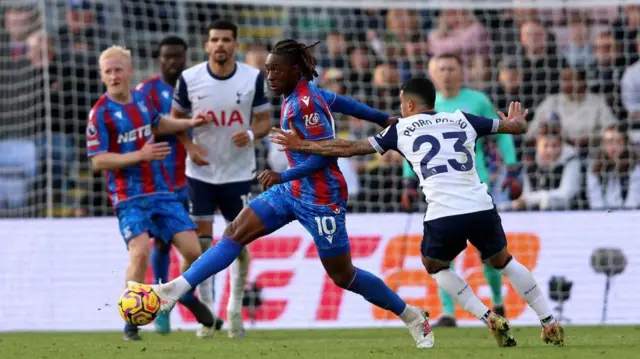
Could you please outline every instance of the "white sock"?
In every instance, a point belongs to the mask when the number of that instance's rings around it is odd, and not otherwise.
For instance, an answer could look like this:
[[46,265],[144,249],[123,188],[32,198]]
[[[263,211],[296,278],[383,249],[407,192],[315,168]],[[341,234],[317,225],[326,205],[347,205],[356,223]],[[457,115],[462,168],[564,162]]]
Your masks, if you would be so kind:
[[507,277],[516,291],[531,307],[537,314],[543,325],[548,325],[555,321],[553,317],[553,314],[540,288],[532,274],[526,267],[513,258],[500,272]]
[[244,247],[239,257],[234,260],[229,268],[230,272],[230,287],[231,287],[229,300],[227,304],[227,313],[236,312],[241,312],[245,286],[249,268],[250,260],[250,256],[247,247]]
[[161,289],[169,299],[177,301],[180,298],[192,288],[188,281],[182,276],[180,276],[175,279],[167,283],[160,286]]
[[475,294],[469,284],[450,269],[445,269],[438,272],[432,276],[443,290],[452,297],[466,310],[474,315],[480,320],[486,323],[487,314],[489,310]]
[[399,316],[402,321],[407,325],[411,324],[416,321],[420,318],[420,314],[413,306],[407,305],[403,311]]
[[215,315],[214,301],[213,292],[213,287],[214,275],[202,281],[198,286],[199,299],[208,307],[211,313]]

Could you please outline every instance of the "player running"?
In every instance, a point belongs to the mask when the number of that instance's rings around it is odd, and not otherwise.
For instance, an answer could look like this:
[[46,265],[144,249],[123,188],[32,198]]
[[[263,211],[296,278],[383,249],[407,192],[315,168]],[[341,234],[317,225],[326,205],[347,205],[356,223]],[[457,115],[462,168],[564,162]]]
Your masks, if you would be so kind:
[[[168,36],[160,41],[157,53],[161,74],[155,75],[138,85],[136,89],[148,95],[161,115],[169,115],[172,105],[173,92],[178,78],[186,66],[188,45],[182,38],[175,36]],[[164,165],[168,173],[170,182],[181,203],[188,211],[188,201],[185,171],[186,151],[184,147],[174,134],[155,138],[161,142],[167,142],[171,148],[171,153],[164,159]],[[154,278],[154,283],[169,282],[170,250],[170,238],[162,240],[155,240],[151,253],[151,262]],[[163,334],[170,334],[170,317],[168,313],[159,313],[155,321],[156,331]],[[223,324],[222,320],[216,318],[215,329],[219,330]]]
[[[225,230],[223,238],[180,277],[166,284],[154,286],[162,301],[162,310],[170,309],[178,298],[206,278],[230,265],[246,245],[260,237],[273,232],[294,220],[298,220],[313,237],[323,266],[336,285],[363,296],[369,302],[381,308],[389,310],[398,315],[407,326],[418,348],[431,348],[434,344],[434,337],[428,322],[428,314],[419,308],[408,305],[379,278],[369,272],[353,266],[345,223],[347,190],[345,181],[337,165],[337,159],[297,152],[286,151],[291,168],[281,173],[266,170],[257,178],[268,190],[252,201]],[[387,115],[354,101],[318,88],[310,82],[318,75],[315,69],[315,60],[307,46],[294,40],[284,40],[277,43],[267,58],[266,69],[269,85],[276,95],[283,95],[281,127],[287,130],[294,128],[307,139],[314,141],[335,138],[332,110],[384,125],[389,119]]]
[[[202,254],[194,229],[195,225],[172,190],[168,174],[162,162],[171,152],[171,146],[166,142],[155,142],[153,136],[184,132],[190,128],[200,126],[206,121],[202,118],[177,121],[160,115],[151,98],[141,92],[129,89],[132,72],[130,51],[118,46],[112,46],[104,51],[99,58],[100,75],[108,91],[96,103],[90,113],[86,132],[88,154],[95,169],[107,172],[108,192],[119,223],[120,230],[128,249],[130,261],[126,274],[126,280],[143,281],[148,266],[150,233],[157,234],[163,241],[172,241],[185,260],[187,267]],[[213,326],[213,317],[205,305],[198,301],[191,289],[179,300],[192,311],[198,321],[204,325]],[[126,324],[124,330],[124,340],[140,340],[137,326]]]
[[[218,208],[227,223],[233,221],[250,199],[252,183],[256,175],[255,142],[268,134],[271,126],[270,105],[264,93],[264,79],[259,70],[235,60],[234,53],[237,46],[237,26],[226,20],[217,20],[209,27],[206,50],[209,55],[208,60],[184,71],[180,77],[173,97],[172,117],[177,118],[187,117],[193,111],[210,113],[213,117],[213,122],[193,131],[193,144],[186,145],[189,155],[186,162],[186,172],[191,216],[196,222],[202,250],[206,251],[213,243],[213,215]],[[230,268],[230,295],[227,305],[227,312],[229,320],[228,337],[241,338],[245,334],[241,312],[243,295],[251,257],[245,247]],[[214,284],[212,276],[199,285],[200,298],[214,311]],[[213,335],[209,328],[199,328],[198,335]]]
[[389,150],[396,150],[409,160],[420,181],[428,205],[424,225],[424,236],[421,245],[422,261],[428,272],[445,291],[459,302],[464,308],[486,324],[501,347],[515,346],[516,342],[510,331],[508,321],[487,308],[473,292],[470,286],[450,268],[451,261],[466,248],[467,239],[480,251],[482,259],[500,271],[507,277],[516,291],[538,315],[543,328],[541,338],[547,343],[562,345],[564,341],[564,330],[555,320],[548,303],[530,271],[509,254],[506,244],[506,237],[498,214],[485,184],[481,183],[474,167],[474,147],[477,138],[495,133],[522,134],[526,129],[525,119],[527,111],[522,115],[519,102],[511,103],[508,114],[499,113],[502,121],[480,117],[458,111],[451,113],[434,113],[435,87],[427,78],[410,79],[404,86],[400,94],[402,119],[375,136],[361,141],[333,140],[313,141],[299,139],[297,127],[291,132],[280,130],[271,139],[288,151],[303,151],[313,155],[348,157],[376,153],[382,154]]

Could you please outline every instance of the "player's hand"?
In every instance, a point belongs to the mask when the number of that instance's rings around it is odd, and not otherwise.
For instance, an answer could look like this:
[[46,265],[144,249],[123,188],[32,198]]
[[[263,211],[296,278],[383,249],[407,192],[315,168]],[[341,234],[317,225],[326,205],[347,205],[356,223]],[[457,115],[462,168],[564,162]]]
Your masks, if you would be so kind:
[[208,153],[205,149],[195,144],[190,144],[186,149],[192,162],[199,166],[204,166],[210,164],[207,159]]
[[408,212],[412,211],[413,205],[418,195],[416,190],[410,189],[404,189],[402,193],[401,202],[401,209]]
[[246,131],[238,131],[233,133],[231,138],[235,145],[239,148],[241,148],[247,146],[251,141],[251,139],[249,135]]
[[189,120],[189,126],[190,128],[194,128],[202,126],[213,121],[213,114],[199,113],[193,119]]
[[273,127],[271,131],[277,133],[270,135],[270,142],[281,145],[282,147],[279,151],[286,151],[284,150],[295,151],[300,150],[302,141],[293,128],[290,133],[280,128]]
[[385,128],[393,125],[398,122],[398,121],[400,117],[395,116],[397,117],[391,117],[387,120]]
[[262,186],[263,190],[265,190],[273,186],[274,185],[282,183],[280,173],[270,170],[264,170],[257,178]]
[[517,199],[511,201],[511,206],[513,210],[520,210],[524,209],[526,204],[524,199],[522,196]]
[[141,156],[141,161],[145,161],[162,160],[171,153],[171,149],[170,145],[166,142],[162,142],[156,143],[153,135],[145,144],[139,152]]
[[502,112],[498,112],[501,119],[505,121],[510,121],[525,120],[528,113],[528,109],[525,109],[525,113],[522,113],[522,108],[520,102],[511,102],[509,106],[508,114],[506,115]]

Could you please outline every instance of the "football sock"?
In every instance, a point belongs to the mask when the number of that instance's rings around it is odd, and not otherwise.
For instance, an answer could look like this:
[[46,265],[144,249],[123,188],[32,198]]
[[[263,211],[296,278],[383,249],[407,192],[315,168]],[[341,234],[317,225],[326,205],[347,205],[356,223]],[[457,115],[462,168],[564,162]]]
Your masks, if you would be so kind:
[[180,302],[191,312],[199,323],[207,327],[212,327],[214,324],[214,318],[212,313],[207,306],[195,297],[192,290],[191,290],[181,298]]
[[484,263],[483,268],[484,275],[490,287],[491,291],[492,298],[492,302],[494,306],[501,306],[503,298],[502,297],[502,276],[501,272]]
[[[455,303],[452,297],[446,293],[446,291],[440,287],[439,286],[438,290],[442,305],[443,309],[442,317],[443,316],[448,316],[454,318],[455,316]],[[453,270],[453,264],[449,267]]]
[[450,269],[444,269],[432,275],[440,287],[445,290],[445,292],[457,300],[463,308],[474,315],[479,319],[486,323],[486,317],[489,310],[475,294],[469,284]]
[[250,260],[250,256],[247,248],[245,246],[238,258],[234,260],[229,268],[230,272],[230,295],[227,306],[227,312],[240,312],[242,309],[242,301],[244,293],[244,290],[248,273]]
[[551,310],[541,290],[531,272],[523,265],[513,258],[511,258],[507,263],[505,267],[501,269],[501,272],[508,278],[516,292],[526,301],[537,314],[543,326],[553,323],[555,321]]
[[356,267],[355,269],[354,276],[346,289],[362,296],[371,303],[383,309],[389,310],[399,316],[401,315],[407,306],[405,302],[379,278],[371,273]]
[[[215,298],[214,293],[214,288],[215,274],[214,276],[209,277],[204,280],[198,285],[198,289],[200,300],[208,307],[210,311],[214,312],[214,302]],[[208,236],[199,236],[200,243],[203,253],[210,249],[212,244],[212,237]]]
[[169,249],[169,250],[162,250],[157,247],[159,246],[154,245],[151,252],[151,266],[153,271],[154,277],[154,283],[158,284],[159,282],[166,283],[168,282],[168,275],[170,263],[170,248],[169,246],[163,247]]
[[442,316],[456,317],[455,316],[455,303],[452,297],[449,295],[447,293],[442,287],[439,287],[439,294],[441,299],[443,310]]
[[204,280],[221,271],[230,265],[239,255],[244,246],[234,241],[227,236],[223,236],[221,240],[213,247],[204,252],[182,275],[182,276],[190,286],[190,288],[194,288]]

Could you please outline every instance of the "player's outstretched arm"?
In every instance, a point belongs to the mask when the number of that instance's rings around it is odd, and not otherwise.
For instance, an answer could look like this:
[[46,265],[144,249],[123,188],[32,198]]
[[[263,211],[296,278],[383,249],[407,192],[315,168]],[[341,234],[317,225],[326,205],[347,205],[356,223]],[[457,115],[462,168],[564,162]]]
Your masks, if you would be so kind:
[[502,120],[499,121],[497,133],[518,134],[525,134],[527,127],[525,119],[528,114],[528,110],[527,108],[523,114],[522,111],[520,102],[511,102],[509,108],[507,116],[503,112],[498,112],[498,113]]
[[210,121],[210,115],[197,115],[192,119],[176,119],[166,116],[162,116],[154,130],[154,134],[161,135],[166,135],[175,134],[189,130],[189,129],[201,126]]
[[319,89],[319,91],[332,112],[336,112],[377,124],[382,127],[386,127],[396,121],[396,118],[392,118],[387,114],[381,111],[372,108],[351,98],[345,97],[324,89]]
[[140,150],[133,152],[123,154],[110,152],[104,152],[96,154],[91,157],[92,164],[95,170],[100,171],[129,167],[137,164],[137,163],[155,160],[163,160],[171,151],[170,145],[166,142],[162,142],[156,143],[152,137]]
[[318,155],[332,157],[349,157],[357,155],[363,155],[376,153],[376,151],[368,140],[353,141],[336,139],[332,140],[309,141],[301,139],[295,131],[289,132],[283,130],[279,128],[273,128],[272,130],[278,133],[270,136],[271,142],[282,145],[282,150],[297,151],[301,151]]

